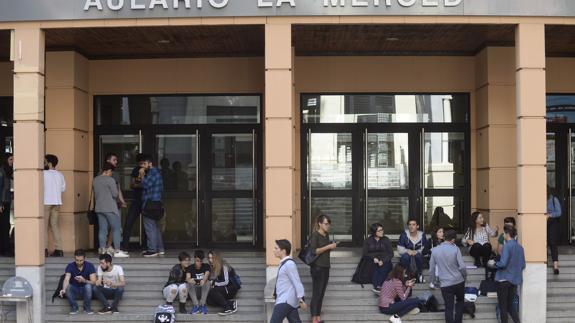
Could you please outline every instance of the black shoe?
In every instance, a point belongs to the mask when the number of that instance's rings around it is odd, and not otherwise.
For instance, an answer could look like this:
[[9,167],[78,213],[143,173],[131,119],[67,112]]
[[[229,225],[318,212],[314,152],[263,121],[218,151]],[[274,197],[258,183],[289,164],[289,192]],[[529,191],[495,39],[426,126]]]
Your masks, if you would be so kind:
[[48,249],[45,249],[45,257],[49,257],[49,254]]
[[62,250],[59,250],[57,249],[49,256],[54,257],[63,257],[64,255]]
[[481,266],[481,262],[479,258],[476,258],[474,262],[474,265],[478,268],[482,267]]
[[554,269],[553,271],[554,275],[559,275],[559,269]]
[[166,305],[171,305],[169,306],[173,305],[173,302],[166,302]]
[[98,312],[98,314],[109,314],[113,312],[111,307],[107,306],[106,305],[103,309]]
[[147,251],[143,253],[143,257],[157,257],[158,255],[158,253],[153,251]]
[[182,314],[187,314],[187,311],[185,305],[186,307],[186,303],[184,302],[185,303],[180,302],[179,305],[179,313]]

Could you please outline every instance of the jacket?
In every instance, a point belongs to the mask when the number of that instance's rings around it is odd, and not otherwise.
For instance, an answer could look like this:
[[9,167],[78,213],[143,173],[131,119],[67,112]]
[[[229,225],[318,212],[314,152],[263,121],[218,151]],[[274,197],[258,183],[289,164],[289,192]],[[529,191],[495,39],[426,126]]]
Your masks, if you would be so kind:
[[497,269],[495,280],[498,281],[507,281],[515,285],[521,285],[523,281],[522,278],[522,272],[526,266],[523,247],[514,239],[505,242],[503,248],[501,258],[496,264]]
[[170,269],[169,277],[167,283],[163,286],[165,287],[172,284],[181,284],[186,283],[186,273],[187,271],[183,269],[182,268],[180,264],[176,264],[178,265],[173,266],[171,270]]
[[376,258],[384,262],[384,263],[389,261],[393,258],[394,254],[392,246],[390,240],[385,236],[378,240],[372,235],[365,240],[363,246],[363,256],[367,256],[373,259]]
[[418,252],[418,253],[422,253],[424,246],[427,245],[427,240],[425,234],[421,231],[417,231],[417,237],[415,241],[410,240],[410,235],[408,230],[403,231],[401,234],[397,245],[397,249],[400,256],[404,254],[409,250],[414,250]]

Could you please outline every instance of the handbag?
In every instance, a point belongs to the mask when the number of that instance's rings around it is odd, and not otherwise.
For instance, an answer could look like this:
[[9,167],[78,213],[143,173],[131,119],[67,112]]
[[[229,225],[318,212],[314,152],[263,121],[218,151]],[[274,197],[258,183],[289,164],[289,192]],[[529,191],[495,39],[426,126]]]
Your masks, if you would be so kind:
[[93,190],[92,188],[90,195],[90,197],[88,209],[87,213],[86,213],[88,221],[90,225],[95,225],[97,222],[97,215],[95,211],[95,201],[93,204]]
[[305,246],[301,249],[298,255],[298,258],[307,265],[310,266],[314,263],[317,258],[317,256],[314,251],[311,247],[311,236],[307,241]]
[[144,207],[142,211],[142,215],[150,219],[157,221],[161,220],[163,217],[165,212],[163,204],[161,201],[146,201]]

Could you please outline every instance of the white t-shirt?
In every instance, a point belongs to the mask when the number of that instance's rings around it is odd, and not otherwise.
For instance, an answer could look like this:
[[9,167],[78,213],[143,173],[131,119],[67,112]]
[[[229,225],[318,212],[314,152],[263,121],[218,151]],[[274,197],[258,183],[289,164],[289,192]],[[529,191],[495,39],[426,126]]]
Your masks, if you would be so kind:
[[62,193],[66,190],[66,186],[64,177],[60,171],[54,170],[43,170],[44,178],[44,205],[62,205]]
[[[98,265],[97,274],[98,279],[102,279],[105,282],[112,282],[110,283],[117,286],[120,281],[120,276],[124,276],[124,272],[121,266],[117,265],[112,265],[112,270],[110,271],[103,272],[102,267]],[[104,283],[104,287],[108,287],[105,285]]]

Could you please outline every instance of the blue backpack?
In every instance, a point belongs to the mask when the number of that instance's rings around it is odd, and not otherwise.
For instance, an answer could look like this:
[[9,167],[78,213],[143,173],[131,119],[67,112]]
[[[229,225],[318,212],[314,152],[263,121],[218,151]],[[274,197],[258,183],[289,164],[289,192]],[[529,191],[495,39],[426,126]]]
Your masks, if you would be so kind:
[[231,267],[230,272],[230,278],[229,276],[230,281],[238,290],[241,289],[241,280],[239,274],[238,275],[234,268]]

